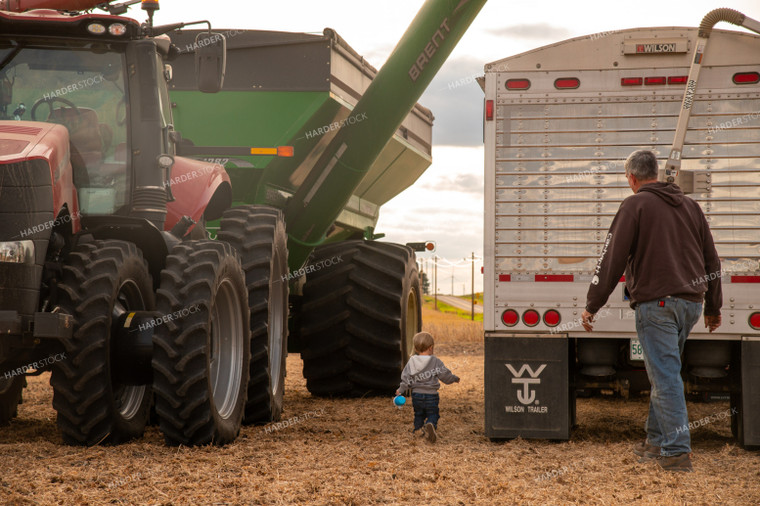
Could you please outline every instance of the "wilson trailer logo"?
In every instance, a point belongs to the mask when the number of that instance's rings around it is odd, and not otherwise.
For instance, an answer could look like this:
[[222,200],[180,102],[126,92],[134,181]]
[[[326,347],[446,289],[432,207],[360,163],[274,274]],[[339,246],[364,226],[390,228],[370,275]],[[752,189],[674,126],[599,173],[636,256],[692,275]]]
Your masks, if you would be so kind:
[[636,53],[674,53],[678,52],[676,43],[652,43],[648,44],[636,44]]
[[[539,385],[542,381],[539,377],[548,364],[541,364],[535,372],[528,364],[523,364],[518,371],[510,364],[505,364],[509,370],[513,377],[512,384],[522,384],[522,390],[517,389],[517,398],[520,403],[524,405],[534,404],[536,397],[536,391],[530,389],[530,385]],[[522,378],[527,371],[529,377]]]

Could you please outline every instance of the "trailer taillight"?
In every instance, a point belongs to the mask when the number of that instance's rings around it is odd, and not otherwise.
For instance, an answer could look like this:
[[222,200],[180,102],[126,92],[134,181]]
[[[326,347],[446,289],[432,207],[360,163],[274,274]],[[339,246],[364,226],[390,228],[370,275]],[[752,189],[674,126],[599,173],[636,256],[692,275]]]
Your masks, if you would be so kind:
[[756,72],[744,72],[734,74],[732,79],[735,84],[755,84],[760,82],[760,73]]
[[665,85],[667,81],[666,77],[662,76],[657,76],[659,77],[646,77],[644,80],[644,84],[647,85]]
[[756,312],[752,314],[751,314],[748,321],[749,324],[753,329],[760,330],[760,312]]
[[492,100],[486,100],[485,109],[485,119],[488,121],[492,121],[494,117],[494,101]]
[[678,84],[686,84],[688,81],[688,76],[672,76],[668,77],[668,83],[669,85]]
[[624,77],[622,78],[621,79],[621,85],[624,86],[635,86],[642,85],[643,83],[643,78],[639,77]]
[[555,310],[551,309],[545,312],[543,316],[543,320],[546,325],[550,327],[555,327],[559,324],[561,320],[561,316],[559,312]]
[[529,327],[533,327],[537,325],[540,321],[540,316],[538,312],[531,309],[524,312],[522,316],[522,320],[525,325]]
[[730,279],[731,283],[760,283],[760,276],[751,276],[733,275]]
[[559,78],[554,81],[554,85],[556,89],[576,89],[580,86],[580,82],[578,78]]
[[502,312],[502,321],[506,326],[510,327],[514,326],[518,323],[519,319],[519,315],[515,310],[509,309]]
[[507,90],[526,90],[530,88],[531,84],[528,79],[510,79],[506,81],[505,86]]

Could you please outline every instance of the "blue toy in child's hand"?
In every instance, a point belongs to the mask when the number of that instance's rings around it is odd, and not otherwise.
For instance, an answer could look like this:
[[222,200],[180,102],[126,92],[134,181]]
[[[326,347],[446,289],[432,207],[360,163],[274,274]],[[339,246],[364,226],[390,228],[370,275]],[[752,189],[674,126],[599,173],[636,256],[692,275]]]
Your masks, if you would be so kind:
[[399,395],[393,398],[394,405],[395,405],[399,407],[403,406],[406,402],[406,398],[403,395]]

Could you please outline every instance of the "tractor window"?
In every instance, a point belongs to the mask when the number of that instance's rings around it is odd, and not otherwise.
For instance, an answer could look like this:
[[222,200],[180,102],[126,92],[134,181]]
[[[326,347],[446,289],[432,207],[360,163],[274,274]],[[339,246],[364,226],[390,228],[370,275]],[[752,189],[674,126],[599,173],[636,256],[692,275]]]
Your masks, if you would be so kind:
[[124,73],[124,55],[103,44],[89,44],[77,47],[51,48],[28,45],[3,41],[0,45],[0,119],[57,123],[66,127],[69,132],[72,169],[81,211],[86,214],[113,214],[127,204],[129,184],[127,167],[127,103]]

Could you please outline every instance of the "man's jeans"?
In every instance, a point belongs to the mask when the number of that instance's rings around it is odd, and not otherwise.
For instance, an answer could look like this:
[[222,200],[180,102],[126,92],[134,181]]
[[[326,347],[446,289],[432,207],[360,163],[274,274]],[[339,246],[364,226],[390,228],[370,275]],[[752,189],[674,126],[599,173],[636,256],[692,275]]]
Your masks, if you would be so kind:
[[437,423],[439,419],[439,394],[423,394],[412,392],[412,401],[414,412],[414,431],[422,428],[425,423],[431,423],[437,430]]
[[683,382],[681,376],[681,357],[687,336],[702,314],[702,304],[673,297],[666,298],[640,303],[636,308],[636,329],[642,346],[645,364],[651,387],[649,413],[646,424],[647,440],[650,444],[661,447],[661,456],[671,456],[691,452],[687,413]]

